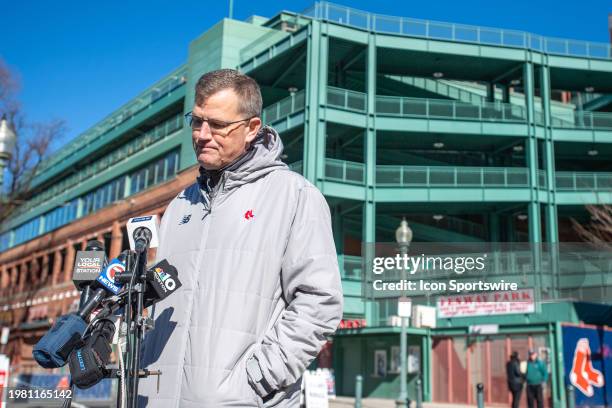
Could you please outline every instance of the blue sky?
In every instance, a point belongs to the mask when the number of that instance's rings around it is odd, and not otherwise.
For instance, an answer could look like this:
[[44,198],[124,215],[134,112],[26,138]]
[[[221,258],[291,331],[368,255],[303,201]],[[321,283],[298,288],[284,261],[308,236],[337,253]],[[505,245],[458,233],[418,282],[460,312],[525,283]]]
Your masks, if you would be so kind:
[[[67,1],[43,1],[5,2],[0,27],[0,56],[20,78],[21,88],[18,96],[28,117],[36,122],[63,118],[69,127],[64,142],[79,134],[150,85],[186,61],[189,42],[228,14],[228,2],[162,1]],[[336,3],[376,13],[521,30],[549,36],[604,42],[609,42],[607,23],[608,13],[612,13],[612,0],[583,0],[579,2],[564,0],[515,0],[509,1],[489,0],[387,1],[337,0]],[[234,0],[234,19],[244,19],[253,14],[271,17],[283,9],[299,12],[314,3],[302,0],[279,2]]]

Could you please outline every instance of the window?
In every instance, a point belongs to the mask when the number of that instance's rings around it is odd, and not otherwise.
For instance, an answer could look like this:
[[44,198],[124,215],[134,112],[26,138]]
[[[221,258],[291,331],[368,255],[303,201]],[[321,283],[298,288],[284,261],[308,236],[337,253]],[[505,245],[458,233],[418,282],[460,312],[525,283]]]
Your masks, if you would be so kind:
[[130,194],[134,194],[161,182],[167,179],[176,173],[176,167],[178,164],[178,152],[173,152],[162,157],[157,160],[146,165],[146,167],[131,174],[131,189]]

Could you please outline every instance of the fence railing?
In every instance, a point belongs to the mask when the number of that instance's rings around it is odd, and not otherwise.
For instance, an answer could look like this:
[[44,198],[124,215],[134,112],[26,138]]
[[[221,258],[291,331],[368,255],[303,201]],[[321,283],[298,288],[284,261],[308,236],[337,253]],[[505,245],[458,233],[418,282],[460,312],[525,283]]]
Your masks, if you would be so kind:
[[[436,187],[498,187],[521,188],[529,187],[529,169],[516,167],[479,167],[457,166],[421,166],[399,165],[376,165],[376,186]],[[612,172],[562,172],[556,171],[555,176],[556,189],[562,191],[612,190]],[[325,178],[330,180],[361,184],[365,183],[365,164],[361,163],[329,158],[325,159]],[[538,170],[537,175],[538,188],[547,188],[546,174],[545,170]],[[302,171],[302,161],[290,164],[295,171]]]
[[612,113],[602,112],[576,111],[569,115],[563,118],[555,117],[552,118],[552,126],[556,128],[568,128],[575,129],[573,128],[586,129],[612,129]]
[[[526,109],[522,106],[498,102],[481,102],[477,104],[451,100],[407,97],[383,96],[378,95],[376,99],[376,113],[382,115],[451,119],[489,121],[514,122],[523,123],[527,120]],[[367,105],[367,97],[365,93],[328,86],[327,101],[328,105],[354,111],[365,112]]]
[[325,178],[328,180],[339,181],[351,183],[363,184],[365,181],[365,165],[362,163],[353,162],[328,158],[325,161]]
[[281,100],[265,108],[262,113],[262,119],[265,124],[271,124],[276,121],[284,118],[300,110],[304,109],[305,103],[305,94],[304,89],[292,95]]
[[454,187],[529,187],[529,182],[528,168],[467,167],[424,166],[378,165],[376,169],[376,184],[380,186],[423,186]]
[[333,106],[345,109],[361,112],[365,112],[367,107],[367,99],[365,93],[329,86],[327,93],[327,104]]
[[612,59],[612,48],[610,44],[575,40],[546,37],[521,31],[475,26],[377,14],[363,11],[323,1],[317,2],[313,6],[306,10],[302,14],[316,19],[329,21],[347,26],[377,32],[405,36],[470,43],[528,49],[550,54],[601,59]]
[[354,256],[346,255],[340,254],[342,255],[338,255],[338,261],[342,279],[351,279],[360,280],[362,277],[362,258],[358,256]]
[[538,170],[537,173],[537,177],[538,187],[543,189],[547,188],[547,181],[546,172],[543,170]]
[[486,101],[485,96],[452,85],[443,81],[429,78],[421,77],[386,75],[388,78],[414,86],[437,94],[446,96],[452,99],[472,104],[480,104]]
[[612,191],[612,173],[600,172],[556,172],[555,177],[556,189],[560,191],[581,191],[604,190],[608,190]]
[[[405,117],[418,117],[442,119],[465,120],[517,123],[525,123],[527,119],[527,109],[523,106],[509,103],[481,101],[474,103],[453,100],[376,95],[376,114],[383,115]],[[562,116],[556,115],[552,117],[552,126],[556,128],[612,129],[612,113],[603,112],[571,111],[566,115]],[[361,92],[329,86],[327,93],[327,103],[331,106],[358,112],[365,112],[367,108],[367,95]],[[535,112],[535,122],[543,125],[544,119],[542,112]]]
[[408,218],[409,223],[413,221],[422,224],[455,232],[484,239],[487,235],[487,229],[485,225],[466,220],[452,216],[445,215],[441,219],[437,220],[432,217],[432,215],[410,215]]
[[247,72],[259,66],[303,41],[307,38],[308,33],[306,29],[302,29],[290,35],[289,35],[274,43],[275,37],[271,37],[262,46],[258,46],[251,51],[245,51],[241,57],[240,62],[240,70],[243,72]]
[[436,118],[470,120],[512,122],[525,122],[527,119],[525,108],[521,106],[499,102],[482,102],[478,104],[474,104],[458,101],[439,99],[405,97],[383,96],[376,96],[376,114],[403,116],[412,116]]

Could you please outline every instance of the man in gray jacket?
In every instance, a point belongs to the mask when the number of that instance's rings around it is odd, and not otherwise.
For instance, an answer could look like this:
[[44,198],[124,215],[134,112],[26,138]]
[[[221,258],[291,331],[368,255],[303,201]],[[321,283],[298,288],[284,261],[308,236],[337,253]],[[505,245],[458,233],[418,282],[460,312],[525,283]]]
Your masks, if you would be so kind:
[[155,376],[140,380],[139,405],[153,407],[298,407],[301,376],[331,334],[335,331],[341,318],[343,299],[328,205],[320,192],[300,175],[291,171],[280,159],[284,147],[276,131],[261,122],[262,99],[258,85],[254,80],[234,70],[217,70],[202,76],[196,86],[195,107],[186,117],[192,129],[193,147],[200,166],[200,178],[170,203],[162,219],[157,259],[164,258],[177,267],[183,287],[154,307],[155,329],[147,333],[143,347],[143,367],[162,370],[159,392]]

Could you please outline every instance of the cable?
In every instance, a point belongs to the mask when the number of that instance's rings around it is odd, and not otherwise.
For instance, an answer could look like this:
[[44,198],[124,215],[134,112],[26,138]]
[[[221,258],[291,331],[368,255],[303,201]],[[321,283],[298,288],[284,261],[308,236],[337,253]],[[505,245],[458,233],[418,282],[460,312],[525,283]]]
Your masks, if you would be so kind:
[[120,372],[119,385],[121,392],[121,408],[125,408],[126,395],[125,372],[125,366],[123,358],[123,353],[121,345],[123,341],[121,337],[117,343],[119,352],[119,364]]

